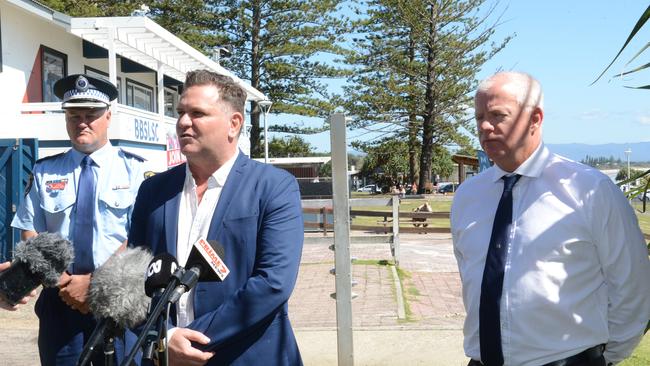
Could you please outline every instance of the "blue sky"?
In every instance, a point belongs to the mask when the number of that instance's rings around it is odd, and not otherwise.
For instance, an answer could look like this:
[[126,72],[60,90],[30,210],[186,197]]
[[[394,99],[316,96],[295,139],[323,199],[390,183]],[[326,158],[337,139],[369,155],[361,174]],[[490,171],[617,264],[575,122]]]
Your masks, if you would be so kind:
[[[541,1],[514,0],[501,2],[500,7],[503,12],[502,22],[495,36],[495,41],[508,34],[516,35],[507,47],[486,64],[478,76],[483,79],[499,69],[524,71],[530,73],[540,81],[545,93],[544,139],[548,143],[579,143],[594,144],[650,141],[650,91],[627,89],[624,85],[636,86],[650,84],[650,69],[624,80],[610,78],[650,39],[650,24],[646,25],[607,73],[593,86],[589,85],[612,59],[620,48],[638,19],[648,5],[647,1],[617,0],[595,0],[569,1],[553,0]],[[323,133],[305,138],[320,151],[329,151],[329,133]],[[634,66],[650,61],[650,49],[635,62]],[[269,115],[269,123],[282,120],[283,116]],[[360,135],[362,131],[351,131],[349,137]]]

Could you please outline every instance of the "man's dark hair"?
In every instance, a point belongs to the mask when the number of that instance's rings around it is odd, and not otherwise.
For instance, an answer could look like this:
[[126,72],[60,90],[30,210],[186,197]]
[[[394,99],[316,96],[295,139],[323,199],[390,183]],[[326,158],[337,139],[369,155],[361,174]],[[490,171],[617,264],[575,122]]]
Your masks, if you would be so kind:
[[186,79],[183,88],[186,89],[193,86],[212,85],[216,87],[218,91],[220,100],[222,100],[227,103],[236,111],[245,116],[245,104],[247,95],[244,89],[235,83],[233,79],[227,76],[221,75],[211,71],[202,69],[191,71],[186,74]]

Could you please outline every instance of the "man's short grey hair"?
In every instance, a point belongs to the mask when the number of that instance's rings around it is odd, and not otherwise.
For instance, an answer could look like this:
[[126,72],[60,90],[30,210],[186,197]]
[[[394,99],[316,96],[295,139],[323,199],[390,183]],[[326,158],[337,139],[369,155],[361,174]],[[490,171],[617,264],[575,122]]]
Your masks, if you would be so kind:
[[498,76],[499,77],[504,77],[508,80],[502,86],[504,90],[515,97],[520,106],[527,108],[531,108],[538,107],[543,110],[544,98],[541,85],[534,77],[526,73],[520,72],[499,72],[480,82],[476,93],[486,93],[494,84]]

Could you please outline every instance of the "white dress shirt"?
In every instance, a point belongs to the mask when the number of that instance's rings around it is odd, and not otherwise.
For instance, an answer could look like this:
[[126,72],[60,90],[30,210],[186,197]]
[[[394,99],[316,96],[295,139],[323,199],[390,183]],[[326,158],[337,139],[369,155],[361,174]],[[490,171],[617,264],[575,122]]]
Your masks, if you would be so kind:
[[[595,169],[553,154],[542,145],[514,172],[522,176],[513,189],[513,221],[509,238],[500,307],[502,346],[505,365],[536,366],[568,357],[595,345],[606,344],[605,358],[610,362],[617,362],[629,356],[640,340],[650,315],[650,263],[644,239],[633,210],[619,188],[606,176]],[[502,176],[508,173],[495,166],[461,184],[452,203],[451,224],[454,247],[463,287],[463,298],[467,316],[464,327],[464,350],[469,358],[480,360],[479,311],[482,277],[495,213],[503,188]]]
[[[194,243],[201,238],[207,239],[210,224],[214,213],[223,187],[237,157],[237,153],[208,178],[208,186],[199,204],[196,189],[196,183],[189,169],[189,165],[186,165],[186,176],[179,206],[177,248],[177,259],[180,266],[185,266]],[[177,327],[185,327],[194,320],[193,303],[193,290],[179,297],[177,308]]]

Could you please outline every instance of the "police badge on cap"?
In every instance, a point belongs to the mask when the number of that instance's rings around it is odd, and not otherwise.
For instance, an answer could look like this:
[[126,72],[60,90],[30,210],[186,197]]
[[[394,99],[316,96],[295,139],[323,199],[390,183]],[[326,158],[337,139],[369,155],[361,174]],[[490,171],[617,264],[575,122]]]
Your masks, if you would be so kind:
[[117,89],[112,83],[96,78],[81,74],[76,74],[62,78],[55,83],[53,90],[55,95],[62,100],[62,108],[105,108],[109,106],[111,101],[117,97],[118,93]]

